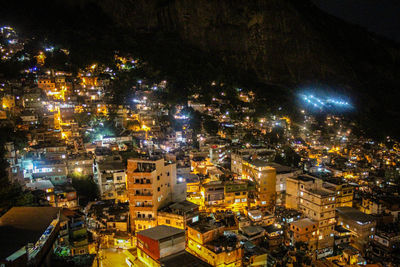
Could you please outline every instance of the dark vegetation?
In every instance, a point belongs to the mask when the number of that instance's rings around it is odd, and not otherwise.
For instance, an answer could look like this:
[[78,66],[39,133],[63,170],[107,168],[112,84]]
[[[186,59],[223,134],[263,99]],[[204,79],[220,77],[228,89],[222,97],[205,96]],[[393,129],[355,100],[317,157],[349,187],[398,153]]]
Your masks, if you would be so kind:
[[28,191],[24,192],[21,186],[17,183],[12,183],[8,178],[9,164],[5,158],[6,153],[5,146],[6,143],[11,141],[15,142],[17,149],[21,150],[26,145],[26,141],[25,136],[18,133],[13,132],[12,129],[6,128],[0,128],[0,186],[0,216],[4,213],[10,208],[14,206],[25,206],[34,205],[35,200],[33,195]]

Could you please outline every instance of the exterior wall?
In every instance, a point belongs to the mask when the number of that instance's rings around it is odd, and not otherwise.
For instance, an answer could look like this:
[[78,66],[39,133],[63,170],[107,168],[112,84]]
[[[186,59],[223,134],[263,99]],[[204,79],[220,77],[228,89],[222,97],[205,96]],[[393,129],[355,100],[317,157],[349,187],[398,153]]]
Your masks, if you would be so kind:
[[226,251],[218,253],[218,254],[209,249],[205,246],[196,242],[196,241],[189,239],[188,244],[187,251],[213,266],[236,267],[242,266],[243,250],[244,249],[240,248],[234,249],[230,251]]
[[185,238],[185,234],[184,233],[180,236],[169,238],[168,239],[168,240],[162,241],[161,240],[159,244],[160,250],[160,258],[166,257],[168,256],[185,250],[185,242],[186,242]]
[[246,162],[243,162],[242,169],[243,177],[254,181],[257,185],[258,196],[257,205],[262,206],[260,207],[265,207],[271,210],[274,208],[276,201],[276,170],[271,167],[256,167]]
[[293,246],[296,242],[303,242],[307,243],[308,247],[311,251],[315,250],[317,248],[318,228],[318,224],[316,221],[315,224],[307,226],[308,227],[298,227],[293,224],[290,225],[290,231],[292,231],[291,241]]
[[130,204],[130,213],[132,225],[132,229],[140,230],[150,228],[157,225],[157,210],[172,200],[172,182],[176,180],[176,164],[172,164],[164,165],[164,159],[154,160],[128,159],[128,163],[127,180],[128,196]]
[[138,232],[137,237],[137,247],[139,248],[154,259],[156,260],[160,259],[160,251],[159,242],[157,241],[142,235],[141,236]]
[[360,210],[365,213],[368,214],[379,214],[383,213],[385,209],[384,205],[377,200],[366,198],[363,197],[362,200],[362,206]]
[[353,205],[353,197],[354,191],[353,187],[346,185],[340,185],[336,187],[336,206],[339,207],[352,207]]
[[162,265],[158,262],[159,261],[153,259],[152,257],[147,254],[146,253],[144,250],[139,247],[137,249],[137,255],[139,260],[144,264],[149,267],[158,267]]
[[364,224],[364,225],[359,223],[354,219],[349,220],[339,215],[338,218],[338,224],[342,225],[345,229],[349,230],[351,233],[350,243],[360,251],[364,251],[371,237],[375,234],[376,230],[376,223],[374,220],[373,222]]
[[286,200],[285,205],[286,203],[286,208],[291,209],[298,209],[299,197],[298,198],[299,190],[298,192],[299,186],[299,182],[297,179],[293,179],[289,178],[286,181]]
[[202,233],[193,228],[189,226],[188,225],[187,234],[188,238],[191,239],[200,244],[204,244],[213,240],[223,233],[224,231],[224,227],[217,228],[204,233]]
[[184,216],[179,215],[170,213],[163,212],[159,212],[157,216],[157,219],[158,225],[165,225],[181,229],[185,229],[185,223]]

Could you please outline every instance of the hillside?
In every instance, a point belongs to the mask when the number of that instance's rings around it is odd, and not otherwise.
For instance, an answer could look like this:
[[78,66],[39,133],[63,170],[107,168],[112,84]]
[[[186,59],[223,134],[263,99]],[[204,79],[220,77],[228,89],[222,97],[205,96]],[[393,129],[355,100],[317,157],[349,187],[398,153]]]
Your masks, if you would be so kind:
[[[270,86],[281,88],[273,93],[287,95],[295,92],[296,88],[305,84],[317,84],[326,85],[351,95],[359,113],[359,117],[365,127],[374,131],[383,129],[382,134],[398,134],[392,125],[400,123],[400,115],[397,105],[400,83],[400,50],[399,45],[370,33],[360,27],[346,23],[319,10],[309,0],[257,0],[253,1],[233,0],[120,0],[77,1],[48,1],[49,10],[64,10],[63,14],[54,14],[41,11],[49,16],[30,21],[29,30],[36,24],[46,25],[46,21],[56,20],[58,27],[73,25],[81,35],[104,47],[129,49],[141,42],[140,38],[146,35],[146,42],[141,48],[150,61],[166,71],[182,77],[198,77],[200,66],[207,66],[209,60],[213,70],[223,65],[232,68],[239,80],[244,72],[261,84],[259,90],[269,90]],[[64,41],[74,43],[75,39],[57,32],[54,25],[47,25],[50,33],[57,36],[61,34]],[[14,4],[9,4],[9,9],[18,11],[22,18],[28,20],[25,15],[34,13],[22,10]],[[176,57],[197,60],[196,65],[192,62],[176,64]],[[157,37],[169,35],[168,43]],[[193,51],[202,55],[192,58]],[[77,21],[72,15],[80,12]],[[100,20],[103,32],[97,29]],[[85,23],[82,30],[80,26],[83,19]],[[37,9],[36,5],[32,4],[31,8]],[[191,70],[197,75],[189,75]],[[204,74],[204,80],[210,76]],[[121,36],[115,36],[117,31]]]

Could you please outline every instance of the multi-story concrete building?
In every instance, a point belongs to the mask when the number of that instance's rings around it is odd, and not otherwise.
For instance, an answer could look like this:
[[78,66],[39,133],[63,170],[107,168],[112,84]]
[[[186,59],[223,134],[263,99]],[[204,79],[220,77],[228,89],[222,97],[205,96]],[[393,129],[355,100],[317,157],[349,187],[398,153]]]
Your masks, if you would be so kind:
[[290,224],[288,233],[289,237],[290,243],[294,246],[296,242],[306,242],[310,251],[314,251],[316,248],[317,239],[318,237],[317,232],[318,226],[318,222],[310,219],[308,218],[302,218],[304,219],[297,220],[291,223]]
[[187,251],[213,266],[242,266],[243,250],[237,238],[233,233],[229,236],[223,234],[226,229],[225,225],[216,222],[202,217],[200,220],[192,224],[188,225],[187,234]]
[[176,183],[176,164],[166,161],[162,158],[137,158],[128,160],[127,179],[127,184],[130,206],[131,225],[132,229],[139,230],[147,229],[152,227],[157,226],[157,211],[171,201],[173,190],[173,183]]
[[163,225],[144,230],[137,233],[137,256],[139,262],[135,262],[133,265],[158,267],[165,266],[191,266],[208,267],[211,266],[185,251],[185,230]]
[[275,206],[276,200],[276,169],[269,166],[267,161],[259,159],[248,159],[243,161],[242,168],[243,178],[251,180],[256,183],[257,191],[256,193],[257,197],[257,205],[264,208],[269,210],[273,210]]
[[309,176],[303,175],[296,178],[287,178],[287,193],[286,200],[287,208],[294,208],[300,210],[304,215],[318,223],[316,253],[317,258],[325,257],[333,252],[334,238],[335,214],[336,200],[334,192],[324,188],[322,185],[322,180]]
[[199,220],[199,206],[186,200],[181,202],[173,203],[159,210],[157,215],[158,225],[166,225],[174,227],[181,229],[186,229],[186,225],[189,223],[193,223]]
[[373,216],[364,213],[354,208],[348,207],[337,207],[337,223],[346,229],[350,231],[351,235],[350,239],[350,243],[361,252],[365,251],[366,246],[375,233],[376,222]]
[[95,174],[95,180],[97,181],[102,199],[115,199],[123,202],[127,200],[126,183],[126,168],[124,163],[120,161],[106,161],[102,162],[97,162],[94,174]]
[[268,162],[272,162],[272,161],[274,157],[274,151],[266,148],[249,148],[247,149],[236,149],[231,152],[231,170],[232,172],[238,174],[240,177],[242,174],[242,166],[244,158],[245,158],[252,155],[257,155],[257,154],[261,155],[265,158],[266,158]]
[[68,171],[69,174],[73,174],[75,173],[81,175],[93,175],[93,166],[94,162],[93,157],[87,154],[69,154],[68,157],[67,163]]
[[349,184],[342,181],[338,178],[331,178],[333,179],[324,180],[323,187],[330,190],[335,192],[336,202],[336,207],[352,207],[353,205],[353,201],[354,187]]

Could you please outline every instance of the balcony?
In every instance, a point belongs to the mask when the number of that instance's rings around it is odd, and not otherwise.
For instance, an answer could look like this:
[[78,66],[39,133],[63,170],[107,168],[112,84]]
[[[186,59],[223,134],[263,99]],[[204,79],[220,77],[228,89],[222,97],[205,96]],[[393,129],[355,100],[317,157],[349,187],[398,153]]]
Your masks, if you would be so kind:
[[137,221],[154,221],[157,219],[153,218],[145,218],[141,217],[143,218],[135,217],[134,220]]
[[150,189],[152,188],[152,184],[150,183],[133,183],[132,186],[132,188],[137,189]]
[[151,194],[135,194],[134,196],[134,200],[150,200],[150,202],[153,198],[153,195]]
[[153,205],[135,205],[134,207],[133,205],[133,210],[136,211],[153,211]]

